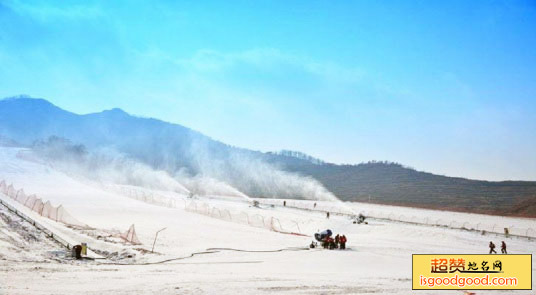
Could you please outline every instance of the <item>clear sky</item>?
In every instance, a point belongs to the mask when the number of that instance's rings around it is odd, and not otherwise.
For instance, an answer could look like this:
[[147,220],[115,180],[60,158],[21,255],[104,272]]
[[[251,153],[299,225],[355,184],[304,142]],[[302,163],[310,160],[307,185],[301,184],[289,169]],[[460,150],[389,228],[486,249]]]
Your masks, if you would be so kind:
[[334,163],[357,163],[370,160],[389,160],[438,174],[493,180],[517,179],[536,180],[536,1],[208,1],[24,1],[0,0],[0,97],[24,94],[44,98],[65,109],[78,113],[87,113],[117,107],[135,115],[158,118],[187,126],[232,145],[265,151],[287,149],[298,150]]

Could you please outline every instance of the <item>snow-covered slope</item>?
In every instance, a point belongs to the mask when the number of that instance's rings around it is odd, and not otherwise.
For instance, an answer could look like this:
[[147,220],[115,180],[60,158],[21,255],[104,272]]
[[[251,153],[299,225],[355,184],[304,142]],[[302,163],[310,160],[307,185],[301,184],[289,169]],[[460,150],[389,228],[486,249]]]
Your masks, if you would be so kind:
[[[48,242],[37,241],[34,247],[27,247],[7,237],[17,233],[3,223],[0,229],[0,294],[203,294],[264,294],[268,293],[309,294],[411,294],[411,253],[487,253],[487,242],[505,240],[511,253],[535,253],[534,241],[442,228],[373,220],[367,225],[353,225],[347,217],[332,215],[328,221],[322,213],[279,207],[255,208],[240,198],[198,197],[195,202],[231,212],[243,212],[251,216],[276,219],[285,224],[297,222],[303,235],[285,234],[239,222],[232,222],[185,210],[192,200],[170,192],[153,192],[176,201],[174,208],[160,206],[133,199],[109,188],[111,184],[104,185],[73,177],[33,158],[21,157],[20,148],[1,147],[0,152],[0,178],[30,194],[34,193],[56,205],[61,204],[77,219],[102,231],[124,231],[133,223],[143,246],[110,243],[35,215],[39,219],[74,239],[84,236],[90,247],[107,252],[125,249],[136,254],[135,259],[114,261],[121,263],[135,263],[130,265],[109,264],[113,260],[75,261],[61,259],[37,265],[28,257],[54,257],[55,251],[62,251],[61,246]],[[327,228],[348,237],[348,250],[299,250],[311,242],[310,234]],[[187,256],[199,252],[208,252],[185,259],[158,264],[138,265]],[[156,231],[167,228],[159,233],[154,255],[139,249],[151,250]],[[414,209],[411,215],[430,214],[427,210]],[[461,218],[476,219],[478,215],[460,214]],[[242,252],[213,248],[228,248],[252,251]],[[440,294],[462,294],[454,291]],[[435,291],[418,294],[439,294]],[[20,256],[16,251],[26,251]],[[526,219],[519,222],[534,222]]]

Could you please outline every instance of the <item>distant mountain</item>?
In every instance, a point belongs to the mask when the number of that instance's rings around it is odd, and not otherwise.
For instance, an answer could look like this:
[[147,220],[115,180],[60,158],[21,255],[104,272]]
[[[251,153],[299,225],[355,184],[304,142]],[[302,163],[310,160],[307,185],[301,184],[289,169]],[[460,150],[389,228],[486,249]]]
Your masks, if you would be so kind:
[[372,162],[356,165],[338,165],[330,164],[318,165],[295,162],[287,162],[288,164],[283,168],[289,171],[296,171],[313,177],[319,181],[342,200],[367,202],[455,211],[491,214],[536,217],[536,181],[507,181],[495,182],[472,180],[461,178],[441,176],[419,171],[393,163]]
[[[8,98],[0,101],[0,134],[11,139],[23,144],[30,145],[37,140],[44,140],[51,136],[66,138],[76,143],[80,143],[92,148],[111,146],[125,153],[141,157],[148,151],[152,151],[151,159],[147,159],[155,167],[165,169],[169,167],[186,166],[192,164],[187,161],[193,142],[208,149],[210,153],[219,154],[226,154],[233,148],[178,124],[172,124],[150,118],[141,118],[132,116],[120,109],[107,110],[102,112],[83,115],[78,115],[59,108],[44,99],[20,98]],[[169,151],[185,157],[166,157]]]
[[79,115],[61,109],[45,100],[22,97],[0,100],[0,138],[6,141],[29,145],[38,140],[44,140],[51,136],[59,136],[92,148],[112,147],[138,159],[155,168],[166,170],[172,173],[186,169],[190,174],[203,173],[228,182],[249,195],[261,197],[293,197],[290,193],[282,195],[283,191],[270,191],[271,183],[263,183],[254,173],[255,168],[265,162],[280,169],[316,179],[342,200],[368,202],[459,211],[536,217],[536,181],[522,181],[489,182],[442,176],[419,171],[394,163],[372,162],[355,165],[337,165],[323,162],[300,152],[288,151],[265,153],[230,146],[183,126],[154,119],[131,116],[118,108],[93,114]]

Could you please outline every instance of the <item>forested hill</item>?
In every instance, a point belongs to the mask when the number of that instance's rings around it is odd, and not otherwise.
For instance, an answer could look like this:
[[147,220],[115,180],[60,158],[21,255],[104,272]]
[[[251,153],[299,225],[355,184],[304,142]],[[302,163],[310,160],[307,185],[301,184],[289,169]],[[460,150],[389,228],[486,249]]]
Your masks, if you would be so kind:
[[473,180],[462,178],[441,176],[415,170],[395,163],[377,162],[372,162],[355,165],[314,164],[310,162],[288,158],[282,161],[279,157],[271,157],[270,161],[283,165],[286,170],[296,172],[313,177],[318,180],[341,199],[348,201],[357,201],[406,206],[479,213],[536,217],[536,181],[510,181],[494,182]]

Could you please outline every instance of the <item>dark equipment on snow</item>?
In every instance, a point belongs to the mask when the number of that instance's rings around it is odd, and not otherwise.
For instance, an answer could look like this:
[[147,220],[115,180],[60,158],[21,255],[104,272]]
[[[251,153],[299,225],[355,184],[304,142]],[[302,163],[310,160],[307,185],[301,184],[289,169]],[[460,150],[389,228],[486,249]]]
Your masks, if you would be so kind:
[[82,258],[81,254],[82,250],[82,246],[80,245],[75,245],[72,249],[73,258],[74,256],[76,259],[80,259]]
[[360,213],[358,217],[356,217],[356,219],[352,222],[355,224],[360,224],[364,223],[365,224],[369,224],[365,221],[366,217],[362,214]]
[[313,234],[316,240],[321,242],[325,240],[327,238],[332,236],[332,231],[329,229],[328,229],[318,233]]

